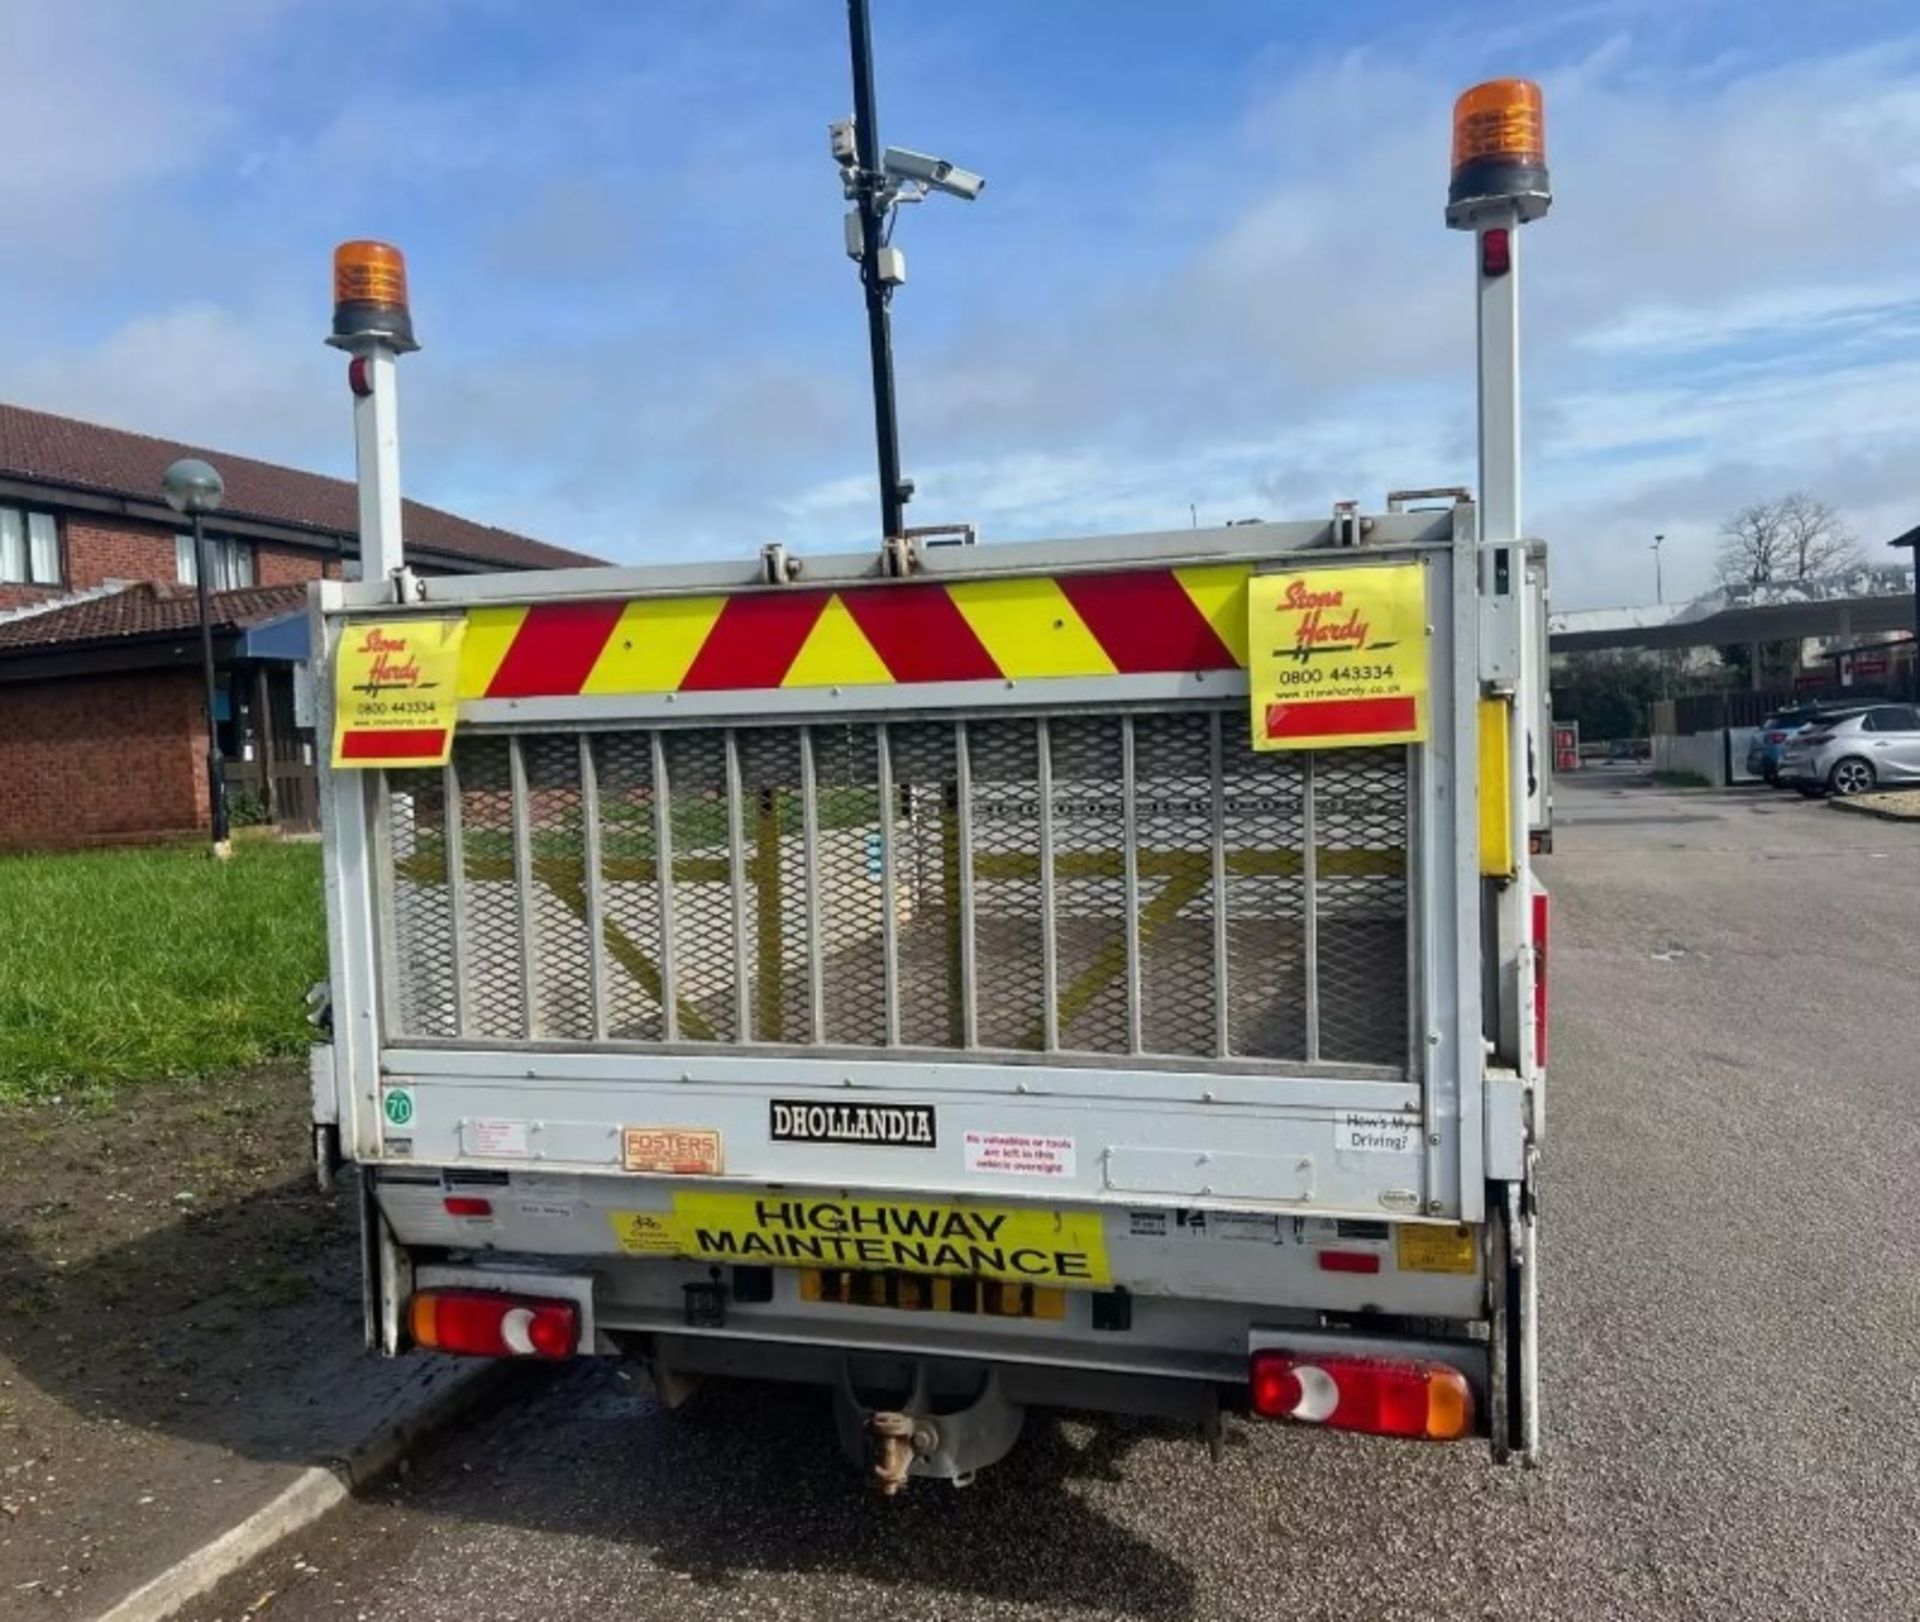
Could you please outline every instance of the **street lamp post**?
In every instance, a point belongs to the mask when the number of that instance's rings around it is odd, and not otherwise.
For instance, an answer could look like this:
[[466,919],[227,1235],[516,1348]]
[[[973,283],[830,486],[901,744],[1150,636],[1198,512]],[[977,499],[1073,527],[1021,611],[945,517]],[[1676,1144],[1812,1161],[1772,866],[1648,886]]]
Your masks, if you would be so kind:
[[1651,544],[1651,549],[1654,555],[1656,572],[1656,605],[1664,603],[1662,571],[1662,558],[1661,549],[1665,538],[1663,533],[1656,533]]
[[1910,693],[1915,702],[1920,702],[1920,526],[1916,526],[1889,543],[1893,548],[1907,550],[1912,554],[1914,569],[1914,658],[1910,674]]
[[232,853],[223,760],[216,717],[217,687],[213,649],[208,560],[204,530],[204,514],[218,510],[225,492],[221,476],[207,461],[185,457],[169,465],[161,479],[167,503],[174,511],[188,516],[191,521],[200,630],[207,740],[206,764],[209,790],[212,856],[223,861]]

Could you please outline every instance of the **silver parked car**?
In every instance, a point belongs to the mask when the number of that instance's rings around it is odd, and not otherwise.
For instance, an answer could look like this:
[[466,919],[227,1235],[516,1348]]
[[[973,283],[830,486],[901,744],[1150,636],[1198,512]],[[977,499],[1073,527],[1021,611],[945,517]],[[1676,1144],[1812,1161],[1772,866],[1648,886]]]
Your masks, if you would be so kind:
[[1920,784],[1920,707],[1903,704],[1881,704],[1824,720],[1788,738],[1779,765],[1779,778],[1809,796],[1828,792],[1845,797],[1884,785]]

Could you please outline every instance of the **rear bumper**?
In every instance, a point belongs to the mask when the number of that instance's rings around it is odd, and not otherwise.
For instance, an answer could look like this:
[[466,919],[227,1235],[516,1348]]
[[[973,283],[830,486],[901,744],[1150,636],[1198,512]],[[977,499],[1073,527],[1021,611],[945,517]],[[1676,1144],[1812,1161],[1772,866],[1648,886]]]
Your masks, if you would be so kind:
[[905,1386],[923,1368],[934,1387],[966,1388],[991,1370],[1005,1399],[1020,1405],[1199,1420],[1216,1411],[1246,1407],[1250,1358],[1262,1349],[1443,1363],[1462,1372],[1474,1394],[1478,1434],[1485,1435],[1491,1380],[1489,1343],[1464,1322],[1445,1334],[1363,1321],[1329,1327],[1322,1315],[1274,1307],[1134,1297],[1101,1328],[1090,1295],[1081,1295],[1063,1321],[955,1322],[886,1308],[831,1308],[799,1302],[790,1288],[764,1303],[739,1300],[736,1281],[705,1280],[699,1312],[623,1300],[603,1277],[508,1259],[422,1265],[414,1279],[419,1289],[475,1289],[565,1299],[580,1308],[584,1354],[630,1356],[644,1362],[662,1385],[675,1376],[741,1377],[815,1385]]

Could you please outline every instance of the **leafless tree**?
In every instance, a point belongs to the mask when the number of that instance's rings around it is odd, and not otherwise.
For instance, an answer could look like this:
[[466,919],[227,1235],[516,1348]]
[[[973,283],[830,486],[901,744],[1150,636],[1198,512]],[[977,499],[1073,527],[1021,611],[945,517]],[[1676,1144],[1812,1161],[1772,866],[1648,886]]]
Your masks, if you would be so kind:
[[1721,527],[1716,573],[1723,584],[1738,585],[1801,580],[1838,573],[1863,561],[1858,543],[1832,506],[1800,490],[1769,500],[1752,503],[1732,515]]

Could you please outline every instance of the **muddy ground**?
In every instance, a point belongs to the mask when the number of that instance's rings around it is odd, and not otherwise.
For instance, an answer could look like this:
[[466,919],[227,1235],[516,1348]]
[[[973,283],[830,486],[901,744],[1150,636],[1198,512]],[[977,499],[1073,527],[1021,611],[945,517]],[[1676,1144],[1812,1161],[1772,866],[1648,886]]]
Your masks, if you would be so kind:
[[349,1194],[320,1195],[312,1176],[305,1072],[277,1066],[218,1081],[124,1088],[110,1101],[0,1109],[0,1615],[65,1620],[94,1615],[257,1507],[307,1465],[346,1451],[444,1369],[424,1359],[380,1364],[361,1353],[357,1241]]

